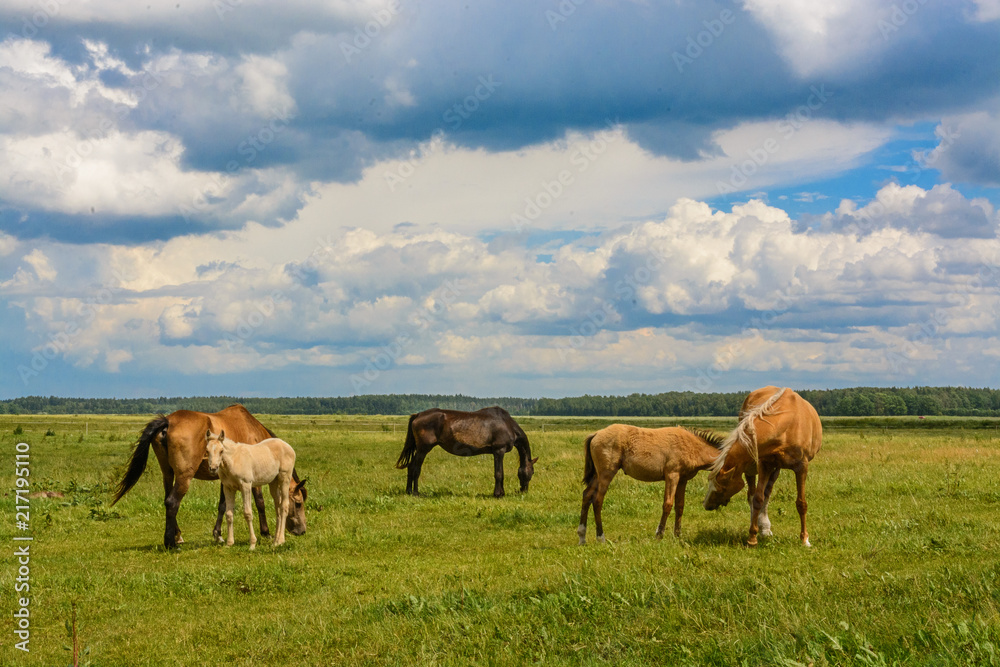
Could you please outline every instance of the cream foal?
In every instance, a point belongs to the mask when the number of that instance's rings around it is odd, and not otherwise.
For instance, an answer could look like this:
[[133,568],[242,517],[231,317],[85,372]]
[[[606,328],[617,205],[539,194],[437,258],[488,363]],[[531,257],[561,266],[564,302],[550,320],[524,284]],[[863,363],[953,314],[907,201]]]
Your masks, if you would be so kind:
[[219,476],[224,492],[226,504],[227,546],[234,545],[233,518],[236,491],[240,490],[243,502],[243,513],[247,522],[250,538],[250,551],[256,547],[257,539],[252,526],[251,488],[268,484],[275,506],[277,517],[276,533],[273,545],[278,546],[285,542],[285,524],[290,508],[289,487],[295,464],[296,454],[289,444],[279,438],[270,438],[253,445],[235,442],[225,438],[225,430],[216,435],[206,431],[208,465],[210,472]]

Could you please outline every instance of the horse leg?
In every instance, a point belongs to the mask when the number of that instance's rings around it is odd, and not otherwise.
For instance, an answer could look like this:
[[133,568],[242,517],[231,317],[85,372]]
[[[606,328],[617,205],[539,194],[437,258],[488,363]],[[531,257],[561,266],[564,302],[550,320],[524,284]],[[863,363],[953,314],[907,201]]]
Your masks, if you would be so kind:
[[[274,502],[275,512],[277,519],[275,539],[272,546],[278,546],[284,543],[284,533],[282,521],[284,512],[283,501],[280,492],[279,486],[282,482],[282,477],[280,476],[269,484],[270,493]],[[289,488],[286,482],[285,489]]]
[[500,498],[504,496],[504,473],[503,464],[504,452],[494,453],[494,466],[495,486],[493,494],[495,498]]
[[606,541],[603,529],[602,520],[602,511],[604,498],[611,482],[617,470],[607,473],[600,473],[593,506],[594,510],[596,533],[596,537],[597,541],[602,543]]
[[764,493],[764,503],[758,518],[758,523],[761,536],[772,536],[771,523],[768,516],[768,509],[770,497],[775,483],[781,470],[776,468],[767,480]]
[[275,509],[277,517],[276,533],[274,545],[279,546],[285,542],[285,524],[289,512],[290,506],[289,481],[287,477],[279,476],[277,480],[270,485],[271,493],[275,503]]
[[756,474],[750,473],[745,473],[744,478],[745,476],[747,491],[747,497],[748,505],[752,512],[753,504],[753,500],[756,490]]
[[258,512],[260,527],[260,533],[262,537],[269,537],[270,535],[265,513],[265,502],[261,487],[253,487],[252,496],[253,494],[254,503]]
[[[173,470],[165,460],[159,460],[163,481],[165,504],[167,508],[167,501],[172,491],[175,477]],[[178,527],[175,530],[174,543],[178,544],[183,542],[180,536],[180,531]],[[166,535],[165,537],[165,546],[166,544]]]
[[[766,488],[766,483],[756,484],[751,503],[751,523],[749,531],[748,546],[755,547],[758,543],[757,536],[759,532],[759,514],[764,505],[764,495]],[[759,469],[761,481],[767,480],[773,472],[760,464]]]
[[243,512],[248,528],[250,540],[250,551],[254,550],[256,546],[257,540],[253,526],[252,501],[252,485],[245,482],[241,484],[241,493],[243,504]]
[[227,527],[227,533],[226,546],[232,546],[234,543],[234,529],[233,525],[234,521],[235,492],[235,488],[223,486],[226,506],[225,511],[225,515]]
[[419,447],[413,458],[407,468],[408,473],[407,486],[407,493],[414,495],[419,495],[418,486],[418,482],[423,462],[427,454],[433,447],[433,445],[425,450],[423,446]]
[[184,477],[177,477],[170,492],[165,498],[166,518],[166,524],[164,538],[164,546],[168,549],[176,548],[179,543],[179,529],[176,521],[176,517],[181,501],[188,490],[190,483],[190,478]]
[[[665,481],[665,486],[663,508],[662,516],[655,535],[657,539],[662,539],[667,519],[674,504],[675,496],[678,486],[678,476],[675,472],[666,476]],[[679,535],[679,520],[675,526],[675,534]]]
[[686,490],[687,479],[681,479],[678,484],[675,494],[675,506],[674,504],[675,520],[674,535],[679,539],[681,532],[681,518],[683,513]]
[[808,462],[803,462],[795,471],[796,477],[797,495],[796,506],[800,516],[801,528],[800,538],[803,546],[807,547],[811,546],[806,528],[806,518],[807,504],[805,498],[805,484],[808,467]]
[[220,496],[219,500],[217,521],[213,530],[213,538],[219,543],[223,543],[222,530],[222,522],[224,518],[226,510],[226,498],[224,485],[220,482]]
[[580,546],[585,544],[586,527],[589,510],[594,501],[599,480],[599,476],[595,474],[593,478],[583,492],[581,516],[580,524],[577,531]]

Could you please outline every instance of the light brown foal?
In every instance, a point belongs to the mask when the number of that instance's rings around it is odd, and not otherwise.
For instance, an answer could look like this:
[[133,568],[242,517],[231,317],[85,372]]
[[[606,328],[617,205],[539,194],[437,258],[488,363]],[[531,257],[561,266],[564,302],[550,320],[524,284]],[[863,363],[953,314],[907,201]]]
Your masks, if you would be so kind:
[[719,455],[722,439],[719,435],[677,427],[650,429],[615,423],[591,435],[585,441],[585,462],[583,502],[578,533],[580,546],[585,544],[586,525],[589,508],[593,506],[598,542],[605,542],[601,515],[605,495],[618,470],[635,479],[647,482],[665,481],[663,512],[655,536],[661,540],[671,508],[675,510],[674,534],[679,537],[687,482],[701,470],[710,468]]

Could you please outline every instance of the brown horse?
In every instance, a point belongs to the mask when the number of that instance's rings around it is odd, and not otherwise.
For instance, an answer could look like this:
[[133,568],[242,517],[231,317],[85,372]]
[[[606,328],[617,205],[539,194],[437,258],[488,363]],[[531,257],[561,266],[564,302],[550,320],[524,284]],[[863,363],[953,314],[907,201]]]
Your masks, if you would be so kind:
[[397,461],[396,468],[408,470],[406,492],[418,496],[418,482],[424,458],[437,445],[449,453],[460,456],[490,454],[494,455],[495,473],[494,497],[504,497],[503,455],[516,447],[520,458],[518,473],[521,493],[527,491],[529,482],[533,475],[533,466],[537,459],[532,459],[528,439],[525,433],[506,411],[498,407],[491,407],[472,412],[467,412],[435,408],[410,416],[404,447]]
[[[719,456],[711,470],[704,508],[711,511],[725,504],[744,486],[742,476],[746,477],[751,514],[748,545],[756,547],[758,532],[771,535],[766,509],[772,489],[781,469],[792,469],[796,475],[797,495],[796,506],[800,517],[801,527],[800,539],[804,546],[811,546],[806,528],[805,484],[809,462],[820,449],[822,442],[822,425],[814,407],[791,389],[768,386],[750,393],[743,403],[737,428],[726,438]],[[760,484],[755,483],[759,474]]]
[[[235,404],[215,414],[183,410],[176,411],[167,416],[160,414],[147,424],[134,447],[126,474],[118,486],[112,506],[132,488],[144,472],[150,447],[154,450],[162,472],[166,510],[165,547],[172,548],[183,542],[176,519],[180,503],[187,492],[192,479],[216,480],[219,476],[209,471],[207,463],[206,432],[224,430],[235,440],[252,444],[275,436],[241,405]],[[296,535],[302,535],[307,530],[304,509],[307,495],[304,480],[300,481],[294,471],[290,487],[292,506],[286,524],[286,529]],[[262,493],[258,487],[253,494],[259,517],[261,534],[269,536]],[[213,534],[217,540],[221,540],[221,526],[226,504],[224,491],[220,488],[219,512]]]
[[586,526],[589,507],[593,505],[598,542],[605,542],[601,516],[604,498],[609,486],[619,469],[632,478],[647,482],[665,481],[663,512],[655,536],[661,540],[670,510],[675,507],[674,535],[679,537],[687,482],[701,470],[710,468],[719,455],[722,437],[711,433],[677,427],[650,429],[621,424],[613,424],[587,437],[585,441],[585,460],[583,501],[580,524],[577,531],[580,545],[585,545]]

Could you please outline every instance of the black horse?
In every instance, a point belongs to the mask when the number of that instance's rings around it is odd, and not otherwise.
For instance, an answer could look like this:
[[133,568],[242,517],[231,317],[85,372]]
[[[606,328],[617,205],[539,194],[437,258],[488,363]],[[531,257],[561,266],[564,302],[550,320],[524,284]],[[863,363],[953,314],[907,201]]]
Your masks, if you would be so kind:
[[527,491],[529,482],[533,474],[533,465],[538,459],[532,459],[528,439],[525,433],[506,411],[499,407],[491,407],[472,412],[468,412],[435,408],[410,416],[405,444],[395,467],[401,469],[406,468],[408,472],[406,492],[418,496],[418,482],[424,458],[436,446],[441,446],[445,451],[458,456],[493,454],[495,467],[495,487],[493,495],[498,498],[504,496],[504,485],[503,456],[514,448],[518,450],[520,461],[518,472],[521,493]]

